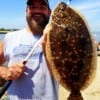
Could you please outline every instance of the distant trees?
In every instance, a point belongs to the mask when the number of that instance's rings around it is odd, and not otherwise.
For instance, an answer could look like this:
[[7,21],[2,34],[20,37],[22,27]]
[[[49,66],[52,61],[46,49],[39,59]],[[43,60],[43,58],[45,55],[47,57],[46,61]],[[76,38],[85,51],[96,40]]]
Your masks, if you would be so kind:
[[0,28],[0,31],[15,31],[19,29],[10,29]]

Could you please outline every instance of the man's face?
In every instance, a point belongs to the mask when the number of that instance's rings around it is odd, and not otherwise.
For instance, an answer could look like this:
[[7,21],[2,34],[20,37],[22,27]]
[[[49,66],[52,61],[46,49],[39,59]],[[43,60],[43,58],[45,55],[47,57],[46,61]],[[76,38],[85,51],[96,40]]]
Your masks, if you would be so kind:
[[48,22],[49,21],[50,11],[50,10],[43,0],[34,0],[31,5],[27,6],[26,13],[26,17],[28,24],[31,29],[34,29],[36,27],[40,27],[44,29],[44,28]]

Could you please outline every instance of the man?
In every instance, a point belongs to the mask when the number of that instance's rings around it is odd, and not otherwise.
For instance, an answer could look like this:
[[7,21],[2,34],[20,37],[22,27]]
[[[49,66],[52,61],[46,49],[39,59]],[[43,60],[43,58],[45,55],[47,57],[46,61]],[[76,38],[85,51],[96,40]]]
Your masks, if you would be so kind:
[[25,65],[22,63],[24,59],[41,36],[42,36],[43,32],[44,29],[49,20],[49,18],[51,10],[50,11],[48,0],[28,0],[27,2],[26,15],[27,25],[29,25],[25,29],[13,32],[7,33],[4,39],[0,44],[0,62],[1,64],[5,62],[6,61],[8,61],[8,67],[0,66],[0,77],[6,80],[13,80],[12,84],[11,85],[8,89],[8,92],[7,90],[9,100],[57,100],[58,98],[58,85],[56,81],[54,80],[49,71],[43,53],[41,44],[38,46],[37,47],[34,52],[30,57],[28,61]]

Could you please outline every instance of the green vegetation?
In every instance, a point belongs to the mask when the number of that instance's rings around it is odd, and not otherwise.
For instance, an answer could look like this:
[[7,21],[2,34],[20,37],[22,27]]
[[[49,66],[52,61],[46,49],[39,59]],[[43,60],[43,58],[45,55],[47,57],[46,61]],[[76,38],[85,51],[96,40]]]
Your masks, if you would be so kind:
[[10,29],[0,28],[0,33],[5,32],[11,31],[15,31],[19,29]]

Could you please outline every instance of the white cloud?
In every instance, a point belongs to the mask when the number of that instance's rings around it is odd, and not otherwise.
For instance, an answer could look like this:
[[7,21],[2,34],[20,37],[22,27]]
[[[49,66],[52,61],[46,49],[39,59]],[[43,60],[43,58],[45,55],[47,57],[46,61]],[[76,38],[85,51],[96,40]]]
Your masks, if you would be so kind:
[[78,8],[81,10],[88,10],[93,9],[100,8],[100,1],[98,2],[90,2],[92,3],[88,2],[90,3],[85,2],[83,5],[83,3],[79,5],[77,5],[77,9]]

